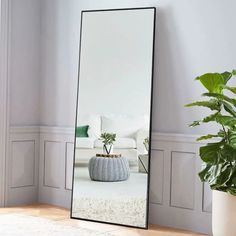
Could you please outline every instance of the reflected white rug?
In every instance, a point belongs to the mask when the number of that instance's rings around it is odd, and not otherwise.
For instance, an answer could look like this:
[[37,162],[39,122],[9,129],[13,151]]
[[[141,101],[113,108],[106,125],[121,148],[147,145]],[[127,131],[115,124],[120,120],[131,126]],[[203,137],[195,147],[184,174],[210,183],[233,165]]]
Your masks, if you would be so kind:
[[22,214],[11,213],[7,214],[0,214],[0,235],[3,236],[113,236],[109,233],[103,233],[83,228],[64,225],[52,220],[47,219],[39,217],[24,215]]
[[142,197],[123,197],[109,198],[85,197],[80,197],[82,198],[73,199],[73,205],[72,210],[73,208],[72,216],[85,219],[90,219],[107,222],[111,222],[120,224],[136,226],[141,227],[145,227],[146,221],[146,208],[147,204],[146,202],[146,198]]

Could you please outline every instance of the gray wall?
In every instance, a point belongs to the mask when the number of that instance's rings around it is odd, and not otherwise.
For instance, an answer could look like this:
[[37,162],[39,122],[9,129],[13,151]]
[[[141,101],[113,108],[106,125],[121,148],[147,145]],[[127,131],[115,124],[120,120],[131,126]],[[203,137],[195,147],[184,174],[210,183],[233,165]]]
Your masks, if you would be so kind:
[[153,131],[179,133],[205,133],[206,129],[210,132],[214,127],[209,128],[189,129],[186,124],[199,118],[205,114],[206,110],[196,111],[182,107],[187,103],[197,99],[203,91],[199,84],[193,80],[196,76],[206,72],[230,70],[235,66],[234,60],[236,48],[236,34],[232,27],[235,21],[234,10],[236,6],[236,2],[232,0],[225,1],[217,0],[181,0],[177,1],[171,0],[155,1],[138,0],[140,1],[116,0],[111,1],[105,0],[96,1],[92,0],[72,0],[68,1],[60,0],[42,0],[41,40],[42,44],[41,91],[41,117],[40,121],[41,125],[73,126],[74,122],[77,78],[78,50],[80,19],[80,10],[85,9],[118,8],[126,7],[157,6],[156,54],[155,67]]
[[[180,133],[204,133],[207,127],[188,129],[187,124],[203,115],[205,111],[183,108],[184,104],[199,98],[199,94],[203,91],[199,84],[192,79],[198,75],[210,71],[220,71],[229,70],[234,67],[235,44],[236,34],[233,28],[235,17],[234,10],[236,6],[236,2],[232,0],[223,1],[217,0],[179,0],[147,1],[141,0],[137,1],[117,0],[110,1],[106,0],[97,1],[93,0],[72,0],[68,1],[60,0],[20,0],[11,0],[10,22],[11,26],[10,37],[9,75],[10,79],[10,125],[34,125],[73,126],[74,122],[77,78],[78,70],[78,51],[80,20],[80,10],[85,9],[116,8],[126,7],[157,6],[156,58],[155,65],[154,104],[153,125],[154,131]],[[40,22],[40,6],[42,15]],[[211,131],[214,127],[207,129]]]
[[10,91],[9,101],[10,103],[10,125],[36,125],[40,122],[39,118],[40,111],[39,107],[40,83],[40,30],[40,2],[37,0],[10,0],[9,27],[9,67]]

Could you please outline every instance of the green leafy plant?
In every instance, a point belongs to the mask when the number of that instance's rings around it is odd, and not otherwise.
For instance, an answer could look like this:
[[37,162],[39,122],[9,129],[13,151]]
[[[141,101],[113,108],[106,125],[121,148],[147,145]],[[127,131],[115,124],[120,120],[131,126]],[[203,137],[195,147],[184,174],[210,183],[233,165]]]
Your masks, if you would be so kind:
[[112,133],[102,133],[100,137],[100,141],[101,139],[103,143],[105,145],[113,145],[113,144],[116,140],[116,134]]
[[231,72],[217,73],[207,73],[196,78],[196,80],[201,82],[203,86],[207,89],[207,92],[202,94],[202,96],[208,98],[208,100],[194,102],[185,106],[190,107],[197,106],[209,108],[212,112],[212,114],[200,120],[194,121],[189,127],[194,127],[204,123],[215,122],[221,126],[217,134],[208,134],[197,139],[199,141],[215,138],[216,140],[201,147],[200,148],[200,157],[203,162],[203,168],[199,175],[201,181],[209,183],[211,189],[226,192],[236,196],[236,99],[226,95],[225,92],[227,91],[235,97],[236,91],[236,87],[227,86],[227,84],[232,77],[236,76],[236,69]]

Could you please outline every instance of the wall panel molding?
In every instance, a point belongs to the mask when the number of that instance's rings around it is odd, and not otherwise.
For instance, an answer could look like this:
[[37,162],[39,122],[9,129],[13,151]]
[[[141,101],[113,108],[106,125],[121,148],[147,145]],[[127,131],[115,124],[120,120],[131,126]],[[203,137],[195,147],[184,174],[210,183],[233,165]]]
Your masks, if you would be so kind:
[[10,127],[8,149],[8,156],[6,164],[7,177],[6,186],[6,205],[9,206],[34,203],[38,202],[38,172],[39,168],[38,164],[39,158],[39,133],[37,129],[33,131],[32,127]]
[[165,154],[164,150],[160,150],[157,149],[153,150],[152,151],[152,155],[156,157],[151,160],[151,173],[154,173],[151,175],[150,182],[150,202],[154,204],[158,204],[162,205],[163,203],[163,197],[164,177],[164,158]]
[[40,130],[40,127],[38,126],[11,126],[10,129],[10,134],[28,134],[32,133],[35,134],[35,133],[39,134]]
[[18,188],[35,186],[35,176],[34,174],[36,170],[35,168],[35,164],[36,160],[35,161],[36,153],[35,140],[23,140],[21,141],[12,141],[11,146],[11,164],[12,166],[11,171],[11,175],[10,188]]
[[[201,167],[200,159],[198,157],[198,150],[202,143],[198,143],[194,140],[199,136],[191,135],[154,133],[152,139],[151,179],[150,188],[150,223],[200,232],[210,234],[211,232],[211,191],[205,186],[200,181],[197,174]],[[41,203],[47,203],[69,208],[71,203],[72,169],[74,142],[74,129],[65,127],[42,127],[12,127],[10,130],[11,140],[17,140],[17,137],[21,137],[20,140],[27,140],[37,134],[39,138],[39,167],[38,190],[38,201]],[[47,162],[45,164],[45,155]]]
[[203,185],[203,198],[202,196],[203,200],[202,203],[203,203],[202,207],[202,211],[205,212],[211,213],[212,211],[212,192],[209,186],[209,184],[208,186],[205,182]]
[[170,201],[170,207],[174,207],[192,210],[194,210],[195,192],[195,178],[194,178],[196,174],[195,167],[195,153],[184,152],[180,152],[172,151],[171,154],[171,179],[170,186],[171,190]]
[[62,173],[64,172],[62,164],[63,164],[63,159],[62,161],[63,155],[61,145],[61,143],[57,141],[44,141],[44,155],[43,159],[44,164],[43,169],[43,186],[53,188],[60,188],[61,183]]
[[72,190],[72,185],[73,169],[73,163],[74,147],[74,143],[70,142],[66,142],[66,146],[65,163],[65,189],[68,190]]
[[57,205],[69,208],[71,200],[71,195],[72,175],[72,166],[69,166],[71,162],[69,158],[73,159],[73,152],[69,152],[68,145],[71,144],[73,149],[74,138],[74,134],[73,129],[69,128],[59,127],[40,127],[40,149],[39,172],[39,202]]
[[[201,168],[201,162],[199,157],[198,159],[199,152],[199,148],[202,144],[193,140],[199,136],[172,134],[164,134],[156,133],[153,135],[152,150],[152,164],[157,157],[155,150],[164,150],[164,162],[163,199],[162,203],[150,201],[150,223],[189,230],[207,234],[211,234],[211,209],[208,207],[206,212],[206,206],[211,205],[211,191],[209,190],[203,194],[203,183],[200,182],[198,174]],[[156,171],[151,171],[151,178],[157,179],[157,175]],[[152,167],[153,169],[157,169],[157,167]]]

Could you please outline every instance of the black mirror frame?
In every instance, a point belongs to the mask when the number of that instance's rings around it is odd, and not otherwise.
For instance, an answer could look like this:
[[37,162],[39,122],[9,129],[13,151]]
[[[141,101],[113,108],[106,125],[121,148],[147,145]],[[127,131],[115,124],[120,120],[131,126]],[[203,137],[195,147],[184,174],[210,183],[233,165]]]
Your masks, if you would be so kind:
[[78,78],[77,89],[76,113],[75,122],[75,130],[76,132],[77,121],[78,105],[78,101],[79,95],[78,97],[79,85],[80,64],[81,52],[81,45],[82,31],[83,13],[88,12],[109,11],[135,10],[152,9],[154,10],[153,25],[153,38],[152,59],[152,69],[151,82],[150,111],[150,115],[149,136],[149,147],[148,168],[147,189],[147,199],[146,204],[147,202],[146,211],[146,222],[145,227],[141,227],[129,225],[120,224],[116,223],[100,221],[96,220],[82,218],[74,217],[72,215],[73,198],[74,186],[74,180],[75,158],[75,153],[76,149],[75,145],[76,141],[76,136],[75,134],[74,141],[74,151],[73,164],[72,185],[71,201],[70,218],[72,219],[83,220],[92,222],[109,224],[113,225],[124,226],[133,228],[148,229],[149,217],[149,208],[150,196],[149,192],[150,186],[150,178],[151,174],[150,172],[151,166],[151,162],[152,130],[152,124],[153,102],[153,92],[154,70],[155,43],[156,21],[156,7],[141,7],[139,8],[127,8],[109,9],[89,10],[85,10],[81,11],[80,33],[79,52]]

